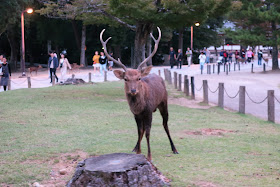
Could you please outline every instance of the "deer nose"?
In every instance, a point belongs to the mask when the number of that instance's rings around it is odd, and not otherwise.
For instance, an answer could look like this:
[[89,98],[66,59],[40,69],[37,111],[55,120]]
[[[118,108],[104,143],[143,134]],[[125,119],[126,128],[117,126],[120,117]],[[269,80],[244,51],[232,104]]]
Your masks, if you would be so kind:
[[131,93],[136,93],[136,89],[131,89]]

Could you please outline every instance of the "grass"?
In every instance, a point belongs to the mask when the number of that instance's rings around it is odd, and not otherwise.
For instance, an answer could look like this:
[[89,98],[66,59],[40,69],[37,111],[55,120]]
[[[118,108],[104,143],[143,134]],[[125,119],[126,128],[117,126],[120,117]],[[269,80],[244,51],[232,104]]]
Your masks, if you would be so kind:
[[[34,182],[48,179],[50,171],[52,166],[44,163],[57,155],[81,150],[91,155],[98,155],[117,152],[123,152],[130,153],[136,144],[137,136],[136,124],[125,100],[122,82],[109,82],[100,84],[76,86],[58,86],[40,89],[25,89],[6,92],[1,92],[0,113],[0,184],[11,184],[15,186],[27,186]],[[172,179],[172,186],[195,186],[200,181],[205,181],[224,186],[279,186],[280,170],[280,125],[263,121],[254,117],[230,112],[214,107],[206,110],[200,109],[192,109],[175,105],[169,105],[169,111],[170,115],[169,126],[173,140],[180,154],[173,155],[166,135],[162,126],[161,116],[158,112],[154,113],[151,135],[151,143],[153,162],[168,178]],[[237,131],[235,133],[230,133],[220,136],[186,135],[185,131],[196,131],[205,128],[221,129]],[[142,153],[147,155],[147,148],[145,139],[143,139],[142,148]],[[43,164],[29,164],[34,160],[41,160]],[[56,158],[53,163],[60,162]]]

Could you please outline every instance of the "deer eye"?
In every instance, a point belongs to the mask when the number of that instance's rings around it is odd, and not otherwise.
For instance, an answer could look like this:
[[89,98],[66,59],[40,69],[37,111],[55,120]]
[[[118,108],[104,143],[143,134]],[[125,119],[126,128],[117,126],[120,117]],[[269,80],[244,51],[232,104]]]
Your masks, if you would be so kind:
[[140,81],[141,79],[142,78],[137,79]]
[[128,81],[128,79],[126,78],[123,79],[126,81]]

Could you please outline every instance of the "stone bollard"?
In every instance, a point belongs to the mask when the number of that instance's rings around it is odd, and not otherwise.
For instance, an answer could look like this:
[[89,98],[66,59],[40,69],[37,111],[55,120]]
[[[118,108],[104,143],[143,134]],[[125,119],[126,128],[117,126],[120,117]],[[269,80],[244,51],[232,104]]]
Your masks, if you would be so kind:
[[174,72],[174,88],[177,89],[177,72]]
[[263,71],[266,72],[266,66],[264,62],[263,67]]
[[224,83],[219,83],[219,87],[218,98],[218,105],[220,108],[224,108]]
[[161,72],[162,71],[158,70],[158,74],[161,78]]
[[187,95],[185,96],[189,96],[189,82],[188,77],[186,74],[184,77],[184,93]]

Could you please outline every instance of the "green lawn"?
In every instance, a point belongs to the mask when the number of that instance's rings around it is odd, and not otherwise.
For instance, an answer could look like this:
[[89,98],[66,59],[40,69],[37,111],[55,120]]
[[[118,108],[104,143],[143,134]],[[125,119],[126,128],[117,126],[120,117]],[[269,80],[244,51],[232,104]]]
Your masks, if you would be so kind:
[[[26,89],[4,92],[0,92],[0,184],[13,184],[13,186],[27,186],[34,182],[48,179],[52,165],[47,164],[47,160],[62,153],[74,152],[78,150],[86,152],[90,155],[98,155],[119,152],[130,153],[136,144],[137,136],[136,124],[125,99],[123,88],[123,82],[110,82],[91,85],[73,86],[58,86],[40,89]],[[173,140],[180,154],[176,156],[172,154],[169,142],[162,126],[161,116],[158,111],[154,114],[151,135],[151,145],[153,162],[163,174],[172,180],[171,185],[176,186],[195,186],[200,181],[210,182],[222,186],[280,186],[280,125],[267,122],[254,117],[225,111],[216,107],[208,109],[192,109],[175,105],[169,105],[169,126]],[[235,133],[226,133],[221,136],[187,135],[185,131],[198,131],[206,128],[231,130]],[[147,155],[146,140],[143,138],[142,153]],[[43,164],[30,164],[33,160],[41,160]]]

